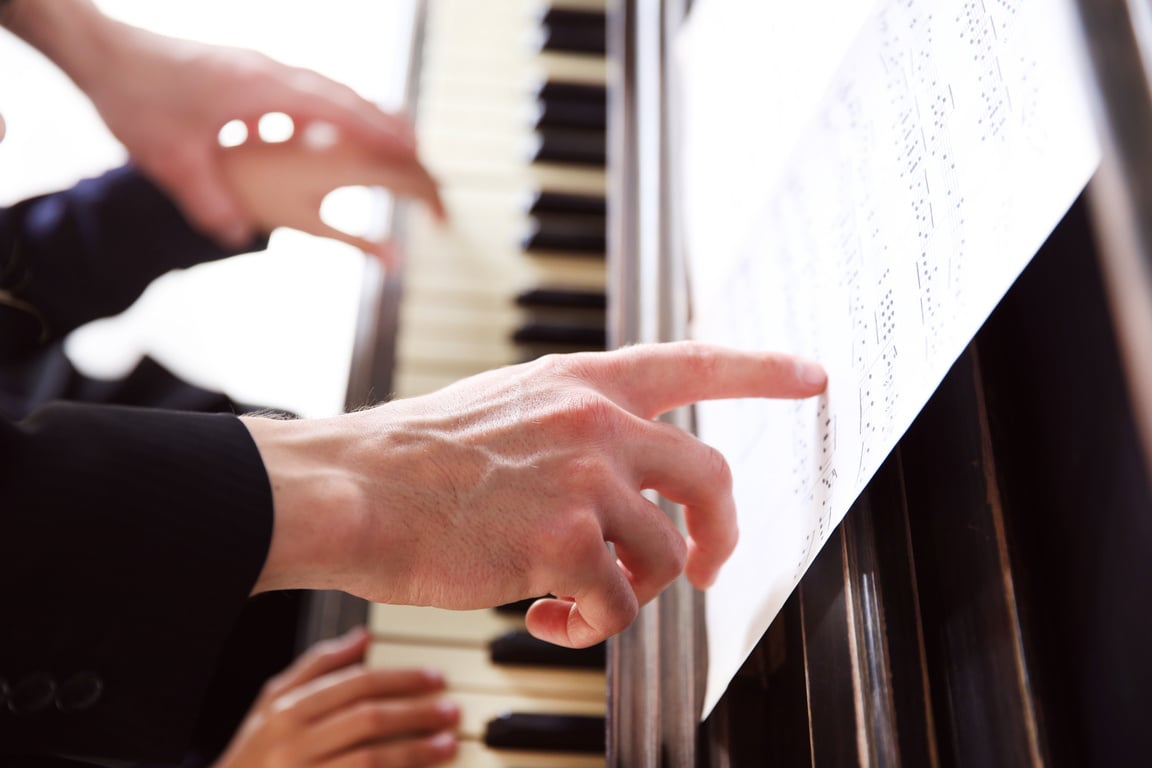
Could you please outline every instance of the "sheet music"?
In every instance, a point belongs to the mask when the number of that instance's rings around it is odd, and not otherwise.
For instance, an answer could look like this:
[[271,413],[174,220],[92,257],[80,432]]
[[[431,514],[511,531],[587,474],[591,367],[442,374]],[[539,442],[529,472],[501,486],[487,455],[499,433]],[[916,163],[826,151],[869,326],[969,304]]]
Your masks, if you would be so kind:
[[977,330],[1082,189],[1099,156],[1066,6],[1047,0],[888,0],[872,3],[832,0],[804,3],[697,0],[678,50],[683,95],[684,223],[692,283],[693,337],[745,347],[786,350],[821,360],[830,372],[828,393],[805,402],[732,401],[700,405],[699,435],[724,453],[734,470],[741,534],[738,550],[706,597],[710,670],[703,713],[706,717],[830,534]]

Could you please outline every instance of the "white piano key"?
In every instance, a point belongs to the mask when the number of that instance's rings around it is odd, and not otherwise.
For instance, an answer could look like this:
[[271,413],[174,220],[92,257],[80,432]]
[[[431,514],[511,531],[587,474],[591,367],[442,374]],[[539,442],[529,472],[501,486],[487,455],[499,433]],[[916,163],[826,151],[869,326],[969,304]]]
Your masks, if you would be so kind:
[[436,100],[425,102],[421,107],[420,118],[445,126],[459,125],[463,134],[472,133],[472,128],[481,135],[512,133],[526,137],[532,134],[535,121],[541,110],[530,96],[515,93],[514,89],[506,88],[496,91],[496,96],[488,99],[477,93],[478,89],[469,89],[466,83],[457,86],[462,93],[441,93]]
[[524,627],[523,617],[514,613],[504,613],[489,609],[479,610],[453,611],[416,606],[407,606],[375,604],[370,616],[370,629],[373,636],[383,639],[403,639],[409,641],[427,640],[431,642],[448,642],[483,647],[493,638]]
[[540,163],[528,164],[513,144],[487,146],[481,141],[465,147],[444,137],[437,136],[421,144],[421,155],[432,173],[445,187],[511,189],[529,191],[548,191],[589,195],[604,195],[606,187],[606,175],[603,169],[595,167],[566,166],[552,163]]
[[[523,350],[512,339],[513,332],[524,325],[531,313],[520,310],[489,312],[447,303],[430,306],[430,302],[415,298],[411,309],[403,311],[399,322],[401,335],[396,354],[402,368],[416,368],[428,371],[469,371],[478,372],[502,365],[518,362]],[[437,365],[441,361],[451,361],[449,365]]]
[[[428,106],[456,103],[463,105],[475,105],[481,114],[491,110],[504,110],[513,107],[528,109],[536,106],[536,97],[545,82],[559,78],[550,78],[547,72],[531,66],[519,67],[488,67],[481,64],[465,69],[443,67],[425,72],[421,81],[422,97],[416,108],[418,116]],[[589,86],[606,87],[606,81],[598,79],[590,81],[583,77],[574,83]]]
[[434,333],[453,330],[462,326],[475,323],[477,318],[490,317],[494,325],[505,327],[515,326],[525,318],[527,313],[514,305],[505,293],[493,292],[486,294],[455,294],[447,291],[417,290],[410,295],[416,300],[411,306],[403,309],[402,315],[406,324],[406,332],[416,331]]
[[516,346],[509,340],[487,338],[486,335],[476,334],[469,337],[432,337],[410,345],[405,344],[398,351],[398,357],[405,366],[418,366],[422,363],[433,363],[438,360],[456,360],[470,369],[481,371],[496,367],[502,363],[493,363],[494,359],[511,362],[516,359]]
[[429,12],[429,27],[434,30],[424,42],[424,65],[420,77],[435,77],[440,72],[467,72],[472,69],[495,73],[504,72],[519,76],[529,75],[543,79],[555,79],[576,82],[605,83],[608,75],[607,62],[603,57],[541,50],[542,30],[539,21],[540,15],[529,11],[524,4],[497,5],[466,0],[450,0],[431,4]]
[[466,740],[461,741],[457,756],[453,761],[443,764],[447,768],[605,768],[606,756],[511,750],[491,750],[481,742]]
[[398,371],[394,378],[393,390],[396,397],[411,397],[431,393],[439,390],[469,376],[477,374],[495,367],[490,362],[470,368],[460,366],[449,372],[426,371],[412,366],[404,367]]
[[556,8],[566,8],[578,10],[585,10],[606,12],[609,8],[609,0],[542,0],[541,5]]
[[452,284],[458,284],[462,290],[471,290],[481,294],[488,290],[503,291],[510,301],[522,289],[538,285],[561,283],[580,289],[603,290],[605,286],[605,268],[602,260],[580,256],[567,257],[540,253],[527,254],[519,248],[519,234],[514,230],[500,231],[500,222],[494,222],[491,230],[483,227],[483,217],[461,212],[447,226],[414,218],[403,252],[405,285],[417,290],[440,285],[447,291]]
[[526,713],[603,716],[607,709],[606,699],[596,700],[579,700],[542,696],[530,696],[506,694],[492,694],[456,691],[446,697],[457,703],[461,711],[460,734],[466,738],[482,740],[488,722],[507,713]]
[[605,674],[599,670],[539,668],[494,664],[489,660],[487,649],[441,646],[382,640],[374,640],[369,647],[368,662],[371,666],[428,667],[441,670],[444,674],[449,690],[548,696],[558,698],[600,701],[605,697]]
[[[510,99],[504,102],[489,100],[485,106],[475,105],[468,99],[449,94],[444,98],[426,104],[421,108],[420,119],[430,121],[435,127],[421,133],[421,151],[424,151],[424,142],[438,140],[442,141],[458,137],[460,141],[482,145],[500,142],[519,142],[511,148],[519,152],[521,145],[528,147],[534,135],[534,120],[539,110],[530,99]],[[523,159],[529,163],[532,157],[528,156]]]
[[592,258],[537,255],[524,256],[521,262],[510,260],[508,256],[520,255],[518,251],[512,247],[501,249],[498,245],[476,246],[460,252],[458,257],[425,255],[425,252],[413,253],[410,260],[423,259],[419,274],[414,274],[417,270],[406,273],[414,293],[426,289],[447,294],[453,289],[482,295],[487,286],[456,285],[451,277],[433,270],[452,268],[458,270],[455,276],[459,281],[476,280],[491,280],[497,288],[501,288],[510,302],[520,290],[540,285],[561,284],[580,289],[601,290],[605,286],[603,262]]
[[[541,287],[604,291],[606,282],[604,262],[582,256],[525,253],[520,245],[531,224],[526,208],[533,193],[544,191],[603,196],[607,184],[603,169],[530,162],[535,145],[536,90],[548,79],[604,85],[609,69],[601,57],[540,52],[540,20],[549,6],[603,10],[606,0],[491,0],[428,0],[428,23],[414,116],[421,156],[439,181],[450,219],[444,226],[416,206],[405,207],[400,243],[402,292],[393,383],[395,395],[405,397],[429,393],[475,373],[517,361],[523,350],[509,340],[526,315],[513,304],[518,292]],[[604,768],[605,756],[488,749],[479,741],[487,721],[507,711],[604,714],[607,688],[604,671],[495,666],[488,659],[487,642],[524,623],[522,617],[489,611],[456,611],[377,605],[369,611],[374,639],[369,655],[369,664],[432,667],[444,670],[452,697],[461,703],[464,740],[454,766],[473,768]]]
[[539,5],[548,8],[569,9],[606,12],[609,8],[609,0],[539,0]]
[[602,58],[572,54],[518,50],[493,51],[486,46],[482,49],[451,48],[445,43],[442,58],[426,72],[425,76],[432,79],[449,72],[467,72],[471,66],[479,69],[470,76],[490,75],[494,78],[503,71],[518,79],[530,78],[539,81],[553,80],[586,84],[604,84],[609,82],[610,74],[606,61]]

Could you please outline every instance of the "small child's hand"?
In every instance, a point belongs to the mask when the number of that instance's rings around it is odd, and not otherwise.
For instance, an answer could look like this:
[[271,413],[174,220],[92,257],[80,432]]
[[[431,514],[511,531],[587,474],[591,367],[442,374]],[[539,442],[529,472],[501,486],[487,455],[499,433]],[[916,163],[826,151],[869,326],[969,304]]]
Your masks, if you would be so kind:
[[370,637],[359,628],[341,638],[317,644],[266,685],[215,768],[247,768],[360,765],[387,766],[431,766],[450,760],[456,753],[455,729],[459,721],[459,709],[440,695],[445,683],[437,671],[417,669],[368,669],[361,663]]

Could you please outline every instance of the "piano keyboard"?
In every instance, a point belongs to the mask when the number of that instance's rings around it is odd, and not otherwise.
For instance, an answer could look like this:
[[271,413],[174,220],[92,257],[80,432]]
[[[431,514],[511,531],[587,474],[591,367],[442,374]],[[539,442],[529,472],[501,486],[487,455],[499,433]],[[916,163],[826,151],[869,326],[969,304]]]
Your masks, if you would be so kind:
[[[392,388],[397,397],[419,396],[481,371],[550,353],[605,347],[605,121],[606,117],[605,0],[426,0],[414,120],[422,157],[439,181],[450,221],[437,223],[425,210],[409,209],[398,226],[403,258],[396,277],[402,284]],[[603,657],[591,668],[585,654],[548,647],[555,658],[538,659],[539,648],[524,647],[523,613],[496,610],[455,612],[373,604],[368,615],[374,638],[368,663],[386,666],[431,666],[444,670],[450,696],[461,705],[460,753],[452,765],[481,768],[601,768],[605,765],[604,724],[607,691]]]

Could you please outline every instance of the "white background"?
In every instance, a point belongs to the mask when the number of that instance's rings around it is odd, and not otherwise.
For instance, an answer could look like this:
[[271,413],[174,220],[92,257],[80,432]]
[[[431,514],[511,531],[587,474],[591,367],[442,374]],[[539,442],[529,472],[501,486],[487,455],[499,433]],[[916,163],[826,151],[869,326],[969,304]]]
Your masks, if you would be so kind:
[[[82,328],[69,341],[69,353],[81,369],[94,376],[115,376],[128,371],[145,352],[191,382],[226,392],[240,402],[287,409],[303,416],[325,416],[342,410],[364,256],[346,245],[283,230],[275,232],[268,250],[160,277],[128,313]],[[111,16],[170,35],[258,49],[286,63],[312,68],[391,108],[400,100],[411,20],[411,0],[163,0],[99,0],[98,5]],[[51,63],[5,31],[0,30],[0,108],[9,126],[0,148],[0,205],[61,188],[124,162],[127,155],[105,128],[87,100]],[[325,207],[326,217],[362,225],[381,212],[368,210],[370,195],[355,189]]]

